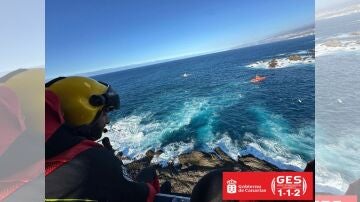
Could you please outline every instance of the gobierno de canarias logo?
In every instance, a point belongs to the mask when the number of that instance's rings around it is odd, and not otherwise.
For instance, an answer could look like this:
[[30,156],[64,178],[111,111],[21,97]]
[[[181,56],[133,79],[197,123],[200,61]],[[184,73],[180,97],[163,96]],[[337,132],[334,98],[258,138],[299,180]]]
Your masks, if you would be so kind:
[[235,194],[237,191],[237,181],[232,179],[231,179],[227,181],[227,185],[226,187],[227,193],[231,194]]

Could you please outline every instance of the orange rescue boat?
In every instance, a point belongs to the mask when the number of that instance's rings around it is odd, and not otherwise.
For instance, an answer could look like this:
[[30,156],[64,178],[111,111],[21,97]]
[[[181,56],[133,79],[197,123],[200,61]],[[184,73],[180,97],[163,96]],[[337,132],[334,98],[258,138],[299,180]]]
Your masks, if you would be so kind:
[[256,75],[253,79],[250,80],[251,83],[258,83],[266,79],[266,77],[264,77]]

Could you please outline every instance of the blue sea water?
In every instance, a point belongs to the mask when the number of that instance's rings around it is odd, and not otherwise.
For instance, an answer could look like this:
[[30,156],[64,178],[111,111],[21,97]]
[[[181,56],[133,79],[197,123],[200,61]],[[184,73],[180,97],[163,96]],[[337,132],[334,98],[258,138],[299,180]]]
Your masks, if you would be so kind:
[[[360,178],[360,140],[359,136],[360,132],[360,87],[359,83],[360,75],[359,71],[360,65],[360,13],[358,12],[353,14],[316,21],[316,44],[317,48],[316,63],[316,170],[316,191],[337,194],[344,194],[348,188],[349,184]],[[328,47],[325,49],[320,46],[329,41],[337,41],[343,44],[341,47]]]
[[[96,79],[110,83],[119,93],[121,97],[121,110],[110,113],[111,121],[108,134],[115,148],[131,158],[139,158],[149,149],[161,149],[165,152],[153,160],[163,164],[169,161],[176,161],[179,154],[193,150],[211,151],[219,146],[235,159],[240,155],[252,154],[258,157],[269,161],[283,168],[299,170],[304,168],[307,161],[314,159],[315,80],[314,62],[306,62],[286,65],[281,68],[272,69],[264,68],[250,68],[249,64],[274,58],[285,58],[293,53],[306,54],[306,51],[314,48],[314,36],[221,52],[158,64],[95,76]],[[249,81],[256,75],[266,76],[266,80],[258,84],[254,84]]]

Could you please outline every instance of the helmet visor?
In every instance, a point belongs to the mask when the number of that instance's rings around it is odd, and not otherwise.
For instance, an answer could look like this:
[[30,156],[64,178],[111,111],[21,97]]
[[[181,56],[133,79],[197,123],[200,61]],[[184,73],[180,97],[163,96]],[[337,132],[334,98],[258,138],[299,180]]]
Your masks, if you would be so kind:
[[109,86],[107,91],[105,95],[106,101],[105,107],[110,111],[115,110],[120,108],[120,98],[118,94],[113,90],[111,86]]
[[107,86],[107,90],[105,94],[103,94],[103,95],[105,99],[105,104],[104,108],[109,111],[115,110],[120,108],[120,98],[119,96],[113,89],[110,85],[104,82],[98,81],[101,83],[106,86]]

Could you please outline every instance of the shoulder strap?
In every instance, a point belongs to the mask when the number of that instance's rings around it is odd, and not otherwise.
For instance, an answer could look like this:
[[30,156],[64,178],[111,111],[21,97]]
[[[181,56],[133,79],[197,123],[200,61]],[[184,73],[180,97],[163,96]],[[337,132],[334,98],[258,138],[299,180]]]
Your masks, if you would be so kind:
[[58,168],[75,158],[76,156],[85,151],[91,148],[96,147],[101,147],[101,145],[95,142],[88,140],[84,140],[69,149],[58,155],[46,160],[45,163],[45,176],[47,176]]

